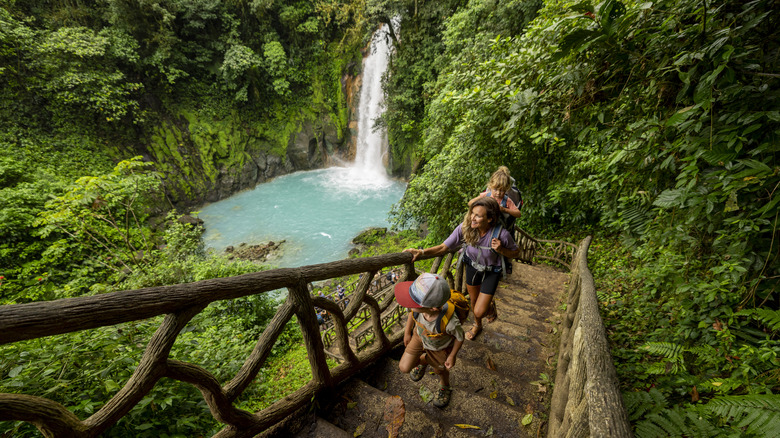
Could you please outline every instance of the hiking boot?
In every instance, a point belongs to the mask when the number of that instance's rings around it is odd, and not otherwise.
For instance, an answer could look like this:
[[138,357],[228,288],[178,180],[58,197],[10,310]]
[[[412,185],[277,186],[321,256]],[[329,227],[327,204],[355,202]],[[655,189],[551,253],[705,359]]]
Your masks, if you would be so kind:
[[414,368],[410,373],[410,377],[412,381],[418,381],[422,379],[425,373],[427,366],[421,364]]
[[452,390],[451,386],[444,386],[442,385],[437,393],[435,398],[433,402],[434,406],[440,408],[444,408],[449,404]]

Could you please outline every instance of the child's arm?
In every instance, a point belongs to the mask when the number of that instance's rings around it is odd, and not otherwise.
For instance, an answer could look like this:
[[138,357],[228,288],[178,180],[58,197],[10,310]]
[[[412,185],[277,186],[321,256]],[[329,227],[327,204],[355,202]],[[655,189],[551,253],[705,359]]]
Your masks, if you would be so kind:
[[455,339],[453,345],[452,351],[448,356],[445,362],[445,368],[450,369],[456,364],[456,358],[457,354],[463,343],[462,340]]
[[487,196],[483,193],[481,193],[472,199],[468,201],[467,205],[470,207],[474,202],[482,197]]
[[500,207],[501,212],[503,213],[507,213],[512,216],[516,218],[518,218],[522,215],[520,210],[516,208],[512,209],[510,208]]
[[407,321],[405,325],[404,332],[404,346],[408,345],[412,338],[412,331],[415,325],[414,319],[413,312],[409,311]]

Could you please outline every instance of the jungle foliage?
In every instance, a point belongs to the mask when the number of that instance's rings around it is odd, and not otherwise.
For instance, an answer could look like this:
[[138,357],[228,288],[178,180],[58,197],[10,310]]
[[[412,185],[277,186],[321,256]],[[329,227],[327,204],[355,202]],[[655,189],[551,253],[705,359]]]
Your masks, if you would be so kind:
[[[8,0],[0,4],[0,216],[0,304],[13,304],[188,282],[254,272],[265,267],[205,254],[199,229],[172,209],[172,187],[214,179],[220,161],[241,163],[248,154],[236,146],[252,134],[271,145],[259,145],[283,159],[290,132],[308,113],[325,113],[343,130],[347,116],[341,76],[356,72],[369,24],[363,0],[234,1],[206,0],[170,0],[135,2],[122,0],[26,1]],[[46,396],[65,405],[81,419],[89,416],[127,381],[158,321],[142,322],[2,346],[0,353],[0,391]],[[277,304],[274,298],[253,297],[209,306],[180,337],[172,354],[228,376],[236,373]],[[187,385],[161,384],[106,436],[190,436],[214,431],[217,426],[197,390]],[[270,365],[299,356],[300,333],[293,322],[274,349]],[[267,403],[278,397],[275,370],[267,369],[247,396]],[[0,423],[0,435],[39,436],[30,423]],[[180,126],[189,124],[191,139],[182,139]],[[202,199],[178,199],[194,206]],[[247,401],[247,410],[258,402]]]
[[[521,226],[531,230],[558,227],[580,238],[587,229],[604,240],[593,256],[597,280],[619,374],[637,436],[759,436],[776,427],[780,370],[777,322],[780,317],[780,234],[777,227],[780,196],[780,75],[780,18],[772,0],[736,1],[552,1],[540,3],[474,0],[443,22],[442,38],[427,48],[437,54],[437,78],[423,83],[422,111],[408,112],[408,122],[396,114],[386,118],[399,150],[413,151],[421,163],[393,216],[399,225],[427,222],[431,244],[438,244],[458,224],[465,206],[499,165],[509,166],[526,200]],[[508,5],[528,10],[533,20],[521,31],[505,28],[495,12]],[[412,73],[394,68],[387,89],[390,95],[403,96],[404,77]],[[417,30],[401,21],[401,41]],[[648,389],[656,407],[648,408],[646,393]],[[393,67],[417,61],[394,60]]]

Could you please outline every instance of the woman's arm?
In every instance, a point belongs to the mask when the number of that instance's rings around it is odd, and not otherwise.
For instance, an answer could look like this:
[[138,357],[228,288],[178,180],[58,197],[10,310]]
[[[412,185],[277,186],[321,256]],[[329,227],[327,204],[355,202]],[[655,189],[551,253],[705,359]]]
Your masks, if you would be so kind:
[[403,251],[404,252],[412,253],[413,257],[412,261],[416,260],[422,256],[438,256],[444,254],[448,251],[448,247],[442,243],[442,244],[436,246],[423,249],[412,248],[408,248]]

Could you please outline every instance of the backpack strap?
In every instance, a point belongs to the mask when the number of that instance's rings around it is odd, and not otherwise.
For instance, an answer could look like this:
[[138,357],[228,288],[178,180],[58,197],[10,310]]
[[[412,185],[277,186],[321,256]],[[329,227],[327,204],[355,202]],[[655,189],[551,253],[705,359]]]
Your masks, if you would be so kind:
[[[498,238],[502,229],[502,225],[499,223],[496,224],[493,229],[492,238]],[[499,254],[498,255],[501,262],[502,274],[500,275],[504,278],[506,270],[505,258],[503,255]]]
[[431,332],[427,330],[423,324],[418,321],[419,312],[413,312],[413,317],[415,322],[423,331],[426,336],[435,336],[446,332],[446,327],[455,311],[455,305],[447,301],[441,309],[434,325],[436,332],[432,334]]

